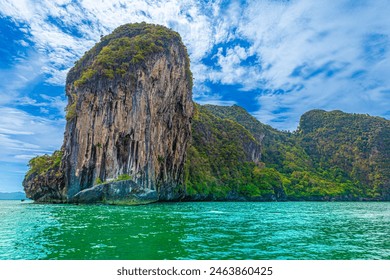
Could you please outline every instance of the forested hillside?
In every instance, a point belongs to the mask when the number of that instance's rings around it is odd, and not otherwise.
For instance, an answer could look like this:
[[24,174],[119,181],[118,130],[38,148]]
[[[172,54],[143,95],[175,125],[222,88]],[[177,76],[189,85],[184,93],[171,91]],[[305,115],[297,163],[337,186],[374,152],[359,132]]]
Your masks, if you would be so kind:
[[355,114],[348,114],[337,111],[328,112],[317,110],[308,112],[302,116],[298,130],[293,133],[279,131],[261,123],[239,106],[231,106],[197,105],[193,122],[193,135],[192,144],[189,148],[186,171],[186,180],[187,192],[191,198],[206,199],[296,200],[390,200],[389,192],[390,164],[389,160],[390,142],[390,122],[385,119]]

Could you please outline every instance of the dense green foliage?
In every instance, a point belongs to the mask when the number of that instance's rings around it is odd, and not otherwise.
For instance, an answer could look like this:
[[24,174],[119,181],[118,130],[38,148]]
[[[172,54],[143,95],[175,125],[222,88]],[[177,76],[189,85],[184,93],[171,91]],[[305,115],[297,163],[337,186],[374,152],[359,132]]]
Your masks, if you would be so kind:
[[44,155],[35,157],[30,160],[28,164],[30,169],[29,170],[26,175],[26,178],[33,174],[38,175],[42,175],[46,173],[47,171],[56,169],[60,166],[63,154],[62,151],[55,151],[51,156],[46,154]]
[[262,199],[264,197],[279,196],[279,192],[274,190],[280,187],[281,178],[279,173],[274,169],[264,168],[257,162],[257,158],[253,158],[253,151],[260,150],[260,144],[252,134],[244,127],[240,124],[229,119],[223,119],[213,114],[203,106],[195,105],[195,113],[193,121],[193,133],[192,144],[188,150],[186,166],[185,183],[187,192],[190,196],[203,198],[208,197],[211,199],[224,199],[227,197],[232,197],[243,196]]
[[117,182],[127,180],[131,180],[132,178],[133,177],[128,174],[123,174],[119,175],[117,178],[110,180],[106,181],[102,181],[99,177],[97,177],[94,183],[94,185],[107,184],[105,183],[113,182]]
[[[186,173],[186,180],[189,195],[199,194],[206,195],[211,193],[225,197],[232,193],[254,198],[303,200],[324,200],[390,199],[389,189],[390,171],[390,134],[389,121],[364,115],[346,114],[339,111],[332,112],[312,111],[303,115],[298,132],[291,133],[278,131],[269,126],[260,123],[239,106],[226,107],[206,105],[198,106],[193,126],[193,142],[189,149]],[[261,147],[261,157],[259,162],[244,156],[249,154],[253,147],[249,143],[249,138]],[[247,140],[240,138],[236,134],[244,136]]]
[[144,62],[145,58],[151,55],[167,51],[169,46],[173,42],[178,43],[185,52],[186,60],[186,75],[192,88],[192,74],[190,70],[190,62],[185,47],[181,41],[180,35],[172,30],[160,25],[149,24],[143,23],[128,24],[120,26],[109,35],[102,37],[100,42],[98,43],[79,60],[70,72],[68,77],[72,79],[76,87],[81,86],[92,80],[97,75],[105,77],[109,79],[113,79],[117,76],[121,77],[130,72],[133,66]]
[[374,198],[379,197],[390,197],[390,122],[384,119],[361,114],[347,114],[340,111],[335,111],[327,112],[319,110],[314,110],[306,113],[302,116],[298,132],[298,138],[301,145],[311,158],[316,169],[324,173],[330,173],[340,178],[344,178],[351,181],[354,185],[359,186],[359,195],[361,196]]
[[76,116],[76,111],[77,99],[78,99],[76,94],[72,94],[71,97],[71,99],[65,110],[66,112],[66,116],[65,116],[67,121],[69,121],[75,118]]
[[132,178],[133,177],[127,174],[122,174],[118,176],[117,179],[114,180],[116,181],[131,180]]
[[311,160],[301,147],[298,145],[296,140],[291,133],[279,131],[267,125],[261,123],[244,109],[238,106],[234,105],[230,107],[226,106],[204,105],[205,108],[213,114],[224,119],[229,119],[240,124],[248,130],[261,144],[261,160],[266,163],[268,167],[275,168],[285,173],[307,170],[311,165]]
[[103,184],[103,181],[98,177],[97,177],[94,183],[94,185],[98,185]]

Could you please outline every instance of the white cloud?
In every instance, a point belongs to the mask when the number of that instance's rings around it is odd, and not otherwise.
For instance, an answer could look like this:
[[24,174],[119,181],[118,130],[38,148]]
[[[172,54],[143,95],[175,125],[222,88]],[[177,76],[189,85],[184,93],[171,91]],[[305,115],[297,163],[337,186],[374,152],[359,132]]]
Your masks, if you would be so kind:
[[55,150],[61,148],[64,128],[64,121],[53,121],[38,117],[33,116],[21,110],[7,107],[0,107],[0,115],[2,116],[0,124],[0,161],[11,162],[17,162],[24,163],[26,158],[46,153],[50,153]]
[[40,70],[43,66],[45,62],[41,58],[38,54],[34,52],[30,52],[27,58],[20,58],[14,68],[10,69],[0,69],[0,106],[15,101],[16,97],[18,97],[20,93],[24,88],[30,84],[34,83],[39,76]]
[[44,94],[40,94],[40,96],[44,101],[40,102],[27,96],[22,97],[17,99],[13,104],[19,106],[28,106],[39,107],[40,111],[45,114],[49,113],[48,107],[49,108],[56,109],[57,111],[57,116],[60,116],[64,117],[65,115],[65,108],[67,104],[65,97],[57,96],[49,96]]
[[236,104],[236,102],[231,100],[222,100],[221,101],[220,96],[216,96],[214,100],[214,97],[207,96],[207,98],[203,99],[197,99],[196,102],[202,105],[206,104],[222,106],[231,106],[235,104]]
[[59,96],[56,96],[54,97],[43,94],[39,95],[45,100],[47,101],[46,106],[48,107],[57,109],[59,115],[64,117],[65,115],[65,108],[67,104],[67,100],[66,99]]
[[29,47],[31,45],[29,43],[24,40],[19,40],[18,42],[21,46],[25,47]]
[[223,106],[230,106],[236,104],[236,102],[232,100],[223,100],[223,96],[220,96],[222,95],[216,93],[212,93],[210,89],[206,86],[202,86],[202,93],[195,94],[194,97],[195,102],[199,103],[200,104],[207,104]]
[[226,48],[224,51],[222,47],[218,49],[218,53],[214,56],[217,60],[216,65],[219,68],[212,68],[205,70],[206,75],[202,79],[211,81],[215,83],[221,83],[227,85],[233,85],[237,84],[241,85],[242,89],[247,91],[255,89],[263,84],[261,69],[258,65],[252,66],[242,64],[248,57],[253,55],[250,50],[237,45],[235,46]]

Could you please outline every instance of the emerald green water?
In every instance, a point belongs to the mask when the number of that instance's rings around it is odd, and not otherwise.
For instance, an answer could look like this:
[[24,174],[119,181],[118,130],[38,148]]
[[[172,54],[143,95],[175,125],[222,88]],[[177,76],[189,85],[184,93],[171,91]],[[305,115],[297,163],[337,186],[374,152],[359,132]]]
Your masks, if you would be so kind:
[[17,201],[0,201],[0,259],[390,259],[390,203],[338,202],[298,202],[276,203],[223,202],[154,204],[142,206],[117,206],[95,205],[88,206],[35,204]]

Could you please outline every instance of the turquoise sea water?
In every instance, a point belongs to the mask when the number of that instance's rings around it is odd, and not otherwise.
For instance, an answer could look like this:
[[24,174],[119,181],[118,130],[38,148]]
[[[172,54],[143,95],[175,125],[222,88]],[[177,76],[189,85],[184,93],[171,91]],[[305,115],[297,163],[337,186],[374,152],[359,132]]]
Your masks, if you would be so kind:
[[165,203],[140,206],[74,205],[54,205],[36,204],[17,201],[0,201],[0,259],[299,259],[390,259],[390,202],[373,203],[353,202],[295,202],[273,203],[227,202],[183,203]]

